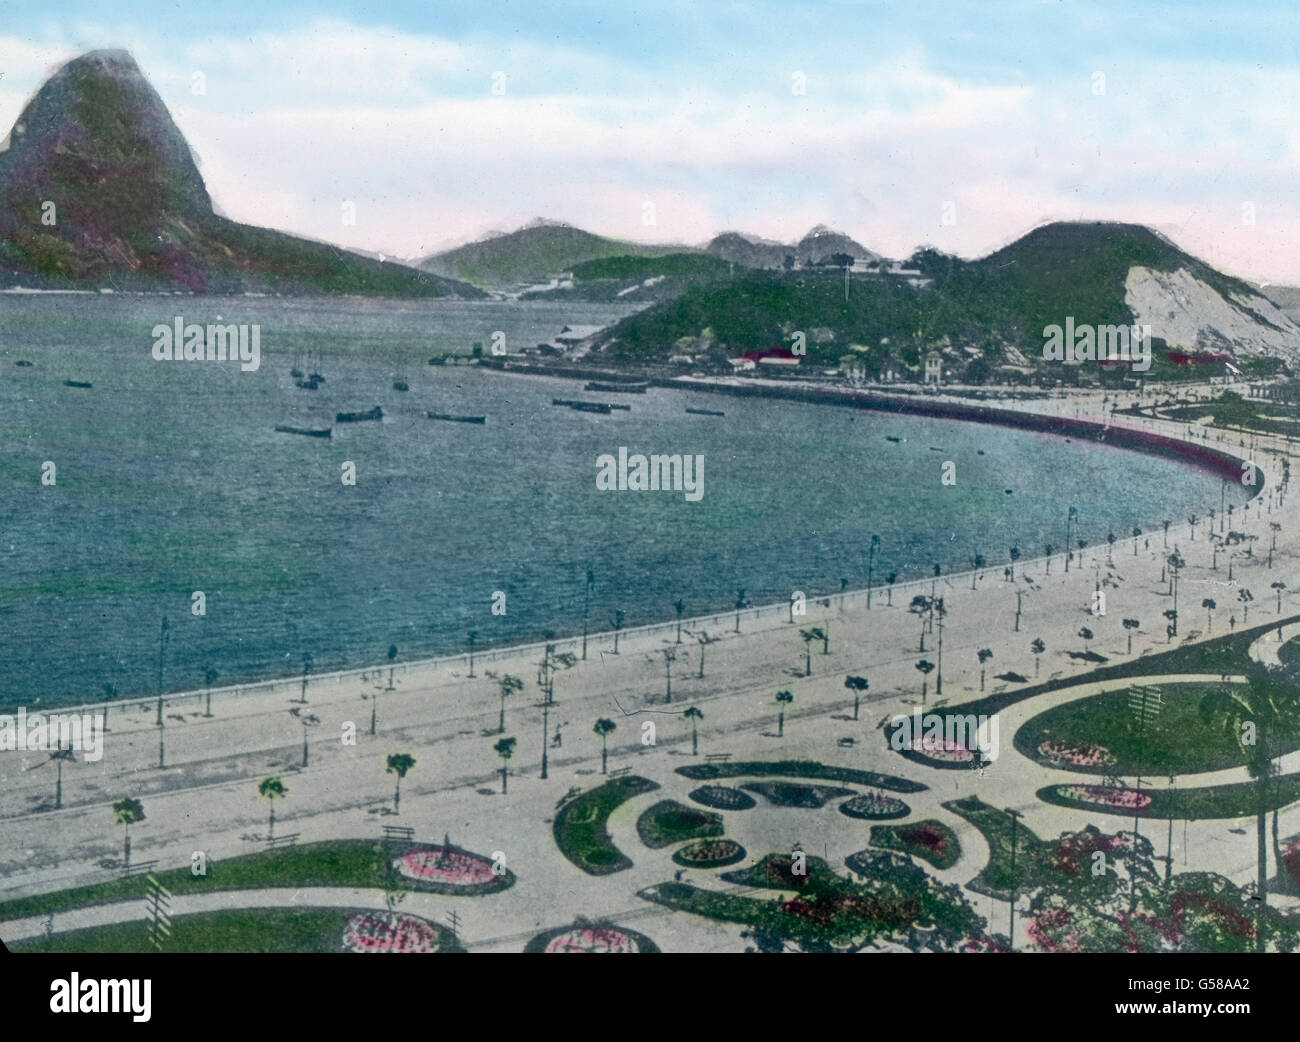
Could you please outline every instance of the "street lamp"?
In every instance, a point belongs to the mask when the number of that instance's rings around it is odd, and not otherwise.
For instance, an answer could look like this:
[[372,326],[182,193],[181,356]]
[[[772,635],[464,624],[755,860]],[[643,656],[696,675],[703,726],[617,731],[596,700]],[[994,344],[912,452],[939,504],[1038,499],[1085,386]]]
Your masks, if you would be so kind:
[[1070,505],[1067,515],[1066,554],[1065,569],[1068,573],[1070,566],[1071,554],[1071,529],[1073,522],[1077,519],[1078,513],[1076,507]]
[[868,578],[867,591],[867,610],[870,610],[874,567],[874,558],[878,550],[880,541],[878,535],[872,534],[869,550]]

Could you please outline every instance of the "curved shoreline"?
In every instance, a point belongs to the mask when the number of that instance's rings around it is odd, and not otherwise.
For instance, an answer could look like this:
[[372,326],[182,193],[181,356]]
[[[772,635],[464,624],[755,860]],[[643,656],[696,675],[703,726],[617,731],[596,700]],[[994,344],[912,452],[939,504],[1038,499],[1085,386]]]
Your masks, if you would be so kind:
[[[1239,481],[1247,461],[1253,464],[1257,478],[1253,500],[1261,494],[1267,482],[1262,468],[1228,452],[1141,428],[1123,427],[1092,419],[1061,417],[1024,410],[972,405],[948,400],[927,399],[846,388],[784,386],[748,381],[733,383],[689,377],[646,378],[655,387],[745,397],[757,397],[886,412],[959,422],[981,423],[1068,438],[1073,437],[1136,452],[1161,456],[1234,481]],[[484,359],[482,368],[513,374],[577,380],[612,377],[609,370],[566,366],[493,364]],[[732,619],[736,609],[730,608],[697,616],[666,619],[620,630],[623,640],[675,628],[694,630]],[[533,651],[543,652],[548,643],[558,650],[577,646],[581,633],[557,635],[550,641],[532,641],[483,647],[474,651],[474,661],[484,663]],[[213,699],[301,683],[299,672],[212,688]],[[130,695],[111,702],[100,701],[49,707],[48,712],[94,711],[155,704],[160,696],[158,692]],[[413,670],[468,663],[469,652],[455,652],[407,660],[394,666],[403,675]],[[393,663],[376,662],[311,675],[311,684],[357,678],[394,667]],[[824,593],[809,593],[809,602],[845,605],[868,595],[867,587]],[[745,618],[759,619],[768,614],[780,615],[788,610],[787,601],[744,607]],[[207,697],[207,689],[182,688],[161,693],[165,706],[176,700]],[[894,583],[893,590],[903,596],[913,587],[924,591],[932,581],[927,576]],[[592,630],[585,639],[592,642],[612,636],[613,630]],[[943,573],[949,581],[970,576],[971,569]],[[1021,559],[1021,569],[1046,560],[1042,555]],[[872,596],[881,596],[887,587],[878,582],[869,587]],[[1115,545],[1125,545],[1135,537],[1126,536]],[[986,562],[981,572],[996,566],[998,562]]]

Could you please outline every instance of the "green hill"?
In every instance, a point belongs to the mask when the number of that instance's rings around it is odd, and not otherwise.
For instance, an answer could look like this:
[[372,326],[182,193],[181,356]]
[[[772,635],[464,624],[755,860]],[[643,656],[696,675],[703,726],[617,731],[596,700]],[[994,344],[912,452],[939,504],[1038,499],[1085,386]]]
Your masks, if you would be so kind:
[[217,215],[187,143],[163,103],[127,52],[96,50],[73,60],[53,75],[25,107],[11,131],[8,150],[0,153],[0,281],[47,287],[69,286],[150,289],[182,288],[198,292],[329,292],[406,296],[481,296],[480,291],[404,267],[367,258],[340,248],[234,222]]
[[441,276],[458,279],[483,287],[500,288],[540,283],[558,274],[572,272],[577,266],[590,261],[616,257],[652,257],[684,252],[683,246],[641,244],[606,238],[565,224],[538,222],[510,233],[491,237],[430,256],[419,263],[421,269]]
[[991,363],[1002,361],[1009,347],[1019,347],[1031,362],[1040,352],[1043,328],[1072,316],[1077,324],[1113,324],[1133,321],[1124,299],[1130,267],[1139,266],[1167,273],[1183,268],[1220,294],[1252,292],[1248,285],[1218,272],[1143,226],[1109,223],[1058,223],[1043,226],[989,256],[971,262],[930,250],[919,250],[907,263],[930,280],[928,285],[913,285],[908,279],[860,274],[851,277],[846,300],[843,273],[831,271],[751,272],[724,287],[695,285],[679,298],[625,319],[607,334],[603,349],[625,358],[663,357],[681,337],[698,337],[708,329],[718,347],[732,354],[788,348],[792,331],[820,330],[818,338],[808,337],[809,360],[835,363],[855,344],[870,369],[897,362],[916,367],[925,351],[935,346],[954,353],[963,347],[978,348]]

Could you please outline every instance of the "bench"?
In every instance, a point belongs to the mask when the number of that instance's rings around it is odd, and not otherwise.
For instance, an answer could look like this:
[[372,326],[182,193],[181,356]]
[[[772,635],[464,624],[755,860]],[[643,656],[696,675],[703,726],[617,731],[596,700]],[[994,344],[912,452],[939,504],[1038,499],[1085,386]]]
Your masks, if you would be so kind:
[[384,841],[391,841],[398,840],[409,842],[413,841],[415,831],[413,827],[383,825]]
[[706,762],[713,763],[725,762],[731,759],[732,753],[712,753],[710,754],[706,754]]
[[299,833],[269,838],[266,842],[269,849],[275,849],[284,846],[296,845]]
[[158,860],[151,860],[131,864],[123,867],[122,874],[125,877],[133,876],[150,872],[157,866]]

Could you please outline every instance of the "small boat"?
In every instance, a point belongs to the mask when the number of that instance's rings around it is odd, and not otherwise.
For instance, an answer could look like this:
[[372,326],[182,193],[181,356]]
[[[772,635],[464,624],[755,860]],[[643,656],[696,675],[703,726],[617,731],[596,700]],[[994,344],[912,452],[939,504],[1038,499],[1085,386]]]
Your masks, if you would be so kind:
[[296,386],[302,389],[315,390],[319,389],[319,383],[314,380],[308,379],[304,380],[300,379],[296,381]]
[[886,440],[896,443],[901,442],[901,438],[897,436],[886,436]]
[[304,375],[301,369],[295,367],[291,369],[290,374],[292,378],[297,379],[301,379]]
[[308,375],[308,379],[316,383],[325,382],[326,378],[318,373],[314,372]]
[[400,392],[407,392],[410,390],[408,382],[400,379],[393,382],[393,388]]
[[686,407],[685,412],[689,414],[716,416],[720,417],[726,414],[722,411],[706,409]]
[[429,419],[465,423],[485,424],[486,420],[486,416],[459,416],[448,414],[444,414],[431,411],[427,411],[426,415]]
[[81,381],[68,379],[64,381],[65,385],[69,387],[91,389],[93,385],[90,381]]
[[278,432],[302,435],[311,437],[322,438],[332,438],[332,428],[316,429],[302,428],[286,425],[276,425],[275,430]]
[[19,367],[31,367],[33,364],[30,360],[20,359],[15,364]]
[[383,419],[383,411],[381,406],[376,405],[373,409],[363,412],[339,412],[336,417],[336,422],[343,423],[369,421],[379,421]]
[[589,402],[561,399],[553,399],[553,405],[565,406],[578,411],[589,412],[603,414],[609,414],[612,410],[612,406],[606,403]]
[[614,393],[629,393],[646,394],[649,384],[642,382],[630,382],[608,383],[593,381],[585,385],[584,390],[591,392]]

